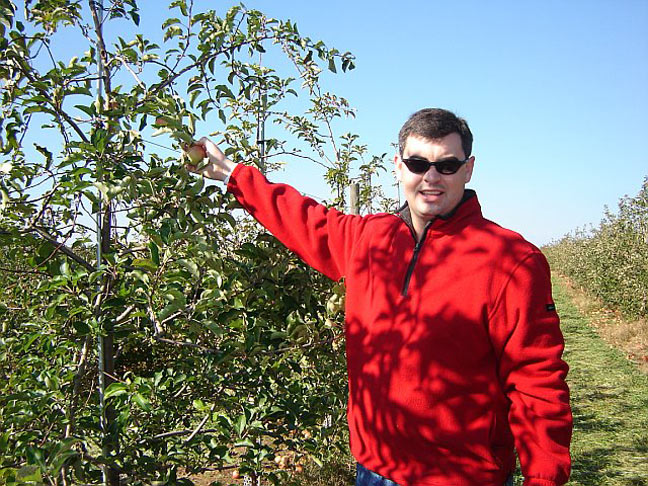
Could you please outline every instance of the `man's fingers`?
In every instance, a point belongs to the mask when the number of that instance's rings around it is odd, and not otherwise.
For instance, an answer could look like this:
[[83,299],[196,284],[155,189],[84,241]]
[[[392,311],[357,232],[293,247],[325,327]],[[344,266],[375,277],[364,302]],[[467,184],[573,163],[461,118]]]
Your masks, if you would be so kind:
[[206,137],[202,137],[198,142],[204,147],[211,162],[222,163],[223,159],[225,158],[224,153],[220,150],[216,144]]

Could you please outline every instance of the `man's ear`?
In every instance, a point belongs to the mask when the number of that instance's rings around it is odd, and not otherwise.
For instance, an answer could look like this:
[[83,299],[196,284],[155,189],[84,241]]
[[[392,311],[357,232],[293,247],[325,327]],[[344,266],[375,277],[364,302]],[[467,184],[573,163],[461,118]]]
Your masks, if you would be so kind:
[[466,163],[465,179],[465,183],[467,183],[471,180],[474,167],[475,157],[473,156],[472,155]]
[[394,157],[395,170],[396,174],[397,180],[401,182],[402,178],[403,163],[401,158],[397,153]]

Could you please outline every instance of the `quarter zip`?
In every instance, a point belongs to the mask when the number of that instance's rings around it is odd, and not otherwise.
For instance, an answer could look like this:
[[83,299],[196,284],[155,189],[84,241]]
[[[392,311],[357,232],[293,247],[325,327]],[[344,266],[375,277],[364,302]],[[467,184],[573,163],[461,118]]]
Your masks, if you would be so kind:
[[[426,237],[429,228],[436,218],[429,221],[424,228],[422,237],[420,241],[417,240],[417,236],[413,226],[413,225],[408,205],[406,202],[399,210],[397,215],[403,221],[410,231],[415,241],[414,253],[409,265],[403,286],[401,292],[401,296],[406,296],[408,291],[409,284],[419,256],[419,253]],[[438,216],[439,219],[446,221],[453,217],[456,212],[461,205],[470,199],[475,196],[475,191],[468,189],[466,189],[461,200],[457,206],[449,212],[443,215]]]
[[[416,242],[413,255],[408,267],[408,269],[405,278],[403,287],[401,292],[402,296],[406,296],[408,291],[409,284],[416,265],[418,259],[420,251],[426,238],[428,230],[431,225],[432,221],[429,221],[424,228],[423,234],[420,240]],[[415,236],[415,231],[411,233]]]

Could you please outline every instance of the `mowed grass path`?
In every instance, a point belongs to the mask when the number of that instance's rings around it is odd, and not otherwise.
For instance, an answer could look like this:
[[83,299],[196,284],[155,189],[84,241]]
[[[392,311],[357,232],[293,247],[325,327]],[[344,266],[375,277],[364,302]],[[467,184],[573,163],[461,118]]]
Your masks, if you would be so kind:
[[567,290],[560,279],[554,279],[554,296],[561,320],[566,343],[564,358],[570,366],[568,381],[574,418],[574,431],[572,443],[573,464],[570,485],[603,485],[648,486],[648,375],[644,374],[619,351],[609,346],[599,337],[586,316],[582,315],[572,302]]

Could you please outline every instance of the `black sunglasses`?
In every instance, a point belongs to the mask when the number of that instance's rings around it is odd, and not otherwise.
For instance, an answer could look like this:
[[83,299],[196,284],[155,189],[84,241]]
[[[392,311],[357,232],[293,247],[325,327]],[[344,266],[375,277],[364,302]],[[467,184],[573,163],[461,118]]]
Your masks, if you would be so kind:
[[424,174],[433,166],[439,174],[448,175],[455,174],[461,167],[465,163],[470,159],[461,160],[454,158],[450,158],[441,160],[434,162],[429,162],[428,160],[419,158],[403,158],[402,160],[410,172],[417,174]]

